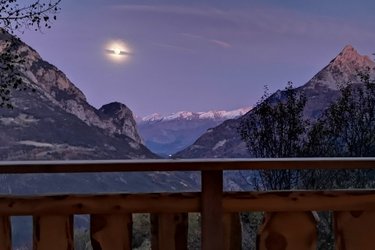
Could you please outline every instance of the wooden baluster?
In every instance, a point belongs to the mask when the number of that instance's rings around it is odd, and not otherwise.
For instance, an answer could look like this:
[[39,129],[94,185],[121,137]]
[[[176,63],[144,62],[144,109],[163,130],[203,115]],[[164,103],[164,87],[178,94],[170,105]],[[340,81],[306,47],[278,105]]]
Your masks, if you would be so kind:
[[316,250],[317,242],[317,235],[316,220],[311,212],[274,212],[270,213],[266,213],[264,217],[264,221],[257,238],[257,249],[262,250]]
[[7,216],[0,216],[0,250],[10,250],[12,249],[11,244],[11,227],[10,218]]
[[202,250],[224,250],[224,246],[223,211],[223,203],[222,199],[223,195],[223,171],[219,170],[215,171],[202,171],[202,188],[201,205],[202,227]]
[[188,225],[188,214],[186,213],[175,214],[171,213],[161,213],[159,214],[152,214],[151,217],[152,248],[152,250],[187,250]]
[[41,216],[33,216],[33,250],[73,250],[74,246],[73,233],[73,216],[53,215],[45,215]]
[[375,229],[374,231],[375,219],[375,211],[346,211],[344,212],[334,212],[334,229],[336,249],[339,250],[372,250],[374,249]]
[[94,250],[132,250],[132,214],[109,214],[107,215],[91,215],[91,227],[90,225],[91,243]]
[[224,216],[223,220],[224,226],[224,249],[227,250],[237,250],[242,249],[242,230],[240,218],[240,214],[238,213],[225,213]]

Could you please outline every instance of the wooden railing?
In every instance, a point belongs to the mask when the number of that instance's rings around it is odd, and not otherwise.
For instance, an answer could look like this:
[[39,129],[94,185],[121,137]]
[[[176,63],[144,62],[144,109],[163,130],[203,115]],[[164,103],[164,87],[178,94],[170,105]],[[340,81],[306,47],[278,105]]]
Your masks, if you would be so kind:
[[29,196],[15,196],[9,195],[0,197],[0,250],[12,250],[10,216],[29,215],[33,216],[33,249],[38,250],[66,250],[73,249],[73,214],[89,214],[91,241],[94,250],[118,250],[131,249],[132,233],[132,213],[150,213],[152,225],[152,249],[166,250],[187,249],[188,212],[201,212],[202,250],[230,250],[241,249],[241,224],[237,213],[245,211],[265,211],[264,221],[257,238],[257,249],[269,250],[282,249],[295,250],[316,249],[317,239],[316,219],[311,211],[333,211],[336,249],[355,250],[369,250],[375,249],[373,242],[375,235],[375,190],[292,191],[248,192],[223,192],[223,170],[292,169],[354,169],[375,168],[375,158],[313,159],[301,159],[191,160],[114,161],[9,162],[0,162],[0,174],[49,173],[106,172],[154,171],[201,171],[202,185],[201,192],[187,193],[80,195]]

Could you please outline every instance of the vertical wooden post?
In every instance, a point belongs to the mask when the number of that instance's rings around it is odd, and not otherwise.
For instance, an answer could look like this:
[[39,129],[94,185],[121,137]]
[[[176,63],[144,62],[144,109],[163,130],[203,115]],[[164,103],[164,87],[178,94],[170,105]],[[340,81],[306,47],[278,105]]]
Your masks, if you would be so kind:
[[114,250],[132,250],[132,214],[115,214],[113,215],[91,215],[90,220],[90,229],[91,241],[93,250],[103,250],[107,249]]
[[202,250],[224,250],[224,242],[223,238],[224,234],[223,225],[223,206],[222,202],[223,190],[223,170],[216,170],[214,171],[202,171],[202,182],[201,205],[202,227]]
[[152,246],[152,250],[187,250],[188,248],[187,244],[188,228],[188,213],[173,214],[175,213],[161,213],[159,214],[151,214],[151,220]]
[[223,220],[224,226],[224,246],[225,250],[237,250],[242,249],[242,231],[240,215],[239,213],[225,213],[224,216]]
[[265,214],[264,220],[257,237],[257,249],[262,250],[272,250],[276,249],[285,250],[317,250],[317,233],[316,220],[312,212],[269,212]]
[[10,250],[12,249],[11,244],[11,227],[10,218],[7,216],[0,216],[0,250]]
[[51,215],[44,215],[42,216],[34,216],[33,221],[33,250],[50,250],[52,249],[57,250],[73,250],[74,246],[73,235],[73,216]]
[[365,250],[370,250],[374,249],[374,244],[375,232],[374,228],[375,222],[375,211],[338,211],[334,213],[334,224],[335,246],[335,250],[354,250],[358,249]]

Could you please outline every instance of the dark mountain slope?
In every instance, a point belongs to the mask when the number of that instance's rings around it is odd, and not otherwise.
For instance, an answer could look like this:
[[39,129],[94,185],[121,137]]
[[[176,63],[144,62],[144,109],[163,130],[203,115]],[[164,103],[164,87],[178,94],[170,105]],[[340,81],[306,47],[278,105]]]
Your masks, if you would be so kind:
[[[7,160],[56,159],[118,159],[141,158],[156,158],[142,143],[137,131],[132,113],[125,105],[118,103],[112,103],[104,106],[98,110],[87,103],[85,96],[74,84],[70,82],[66,75],[54,66],[43,60],[37,52],[19,40],[14,40],[14,52],[21,56],[25,60],[22,73],[23,80],[31,89],[35,89],[35,93],[28,90],[21,92],[12,92],[12,98],[14,105],[14,109],[0,109],[0,139],[1,143],[0,154],[0,159]],[[10,34],[1,34],[0,39],[0,45],[5,47],[5,40],[10,38]]]
[[[298,88],[299,91],[303,91],[307,98],[307,102],[304,112],[305,117],[309,119],[315,119],[328,107],[331,102],[335,101],[339,94],[338,86],[344,84],[360,82],[358,72],[369,69],[371,76],[375,77],[375,63],[369,57],[360,55],[352,46],[348,45],[325,67],[308,82],[304,85]],[[178,158],[234,158],[251,157],[246,148],[245,143],[242,142],[238,132],[238,128],[241,121],[245,119],[253,113],[251,111],[239,118],[234,120],[229,120],[218,126],[208,131],[195,141],[196,142],[187,148],[175,154],[173,157]],[[284,95],[283,91],[278,91],[270,97],[269,101],[276,101],[282,99]]]

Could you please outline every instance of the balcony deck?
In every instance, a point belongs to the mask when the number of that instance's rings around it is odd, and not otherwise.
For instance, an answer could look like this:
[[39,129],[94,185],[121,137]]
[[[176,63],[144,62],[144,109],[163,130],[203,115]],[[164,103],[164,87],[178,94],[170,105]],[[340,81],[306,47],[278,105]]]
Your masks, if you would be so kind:
[[152,220],[152,249],[168,250],[179,249],[187,249],[187,231],[188,225],[187,212],[201,212],[202,234],[202,241],[201,245],[203,250],[232,250],[241,248],[241,224],[237,213],[245,211],[265,211],[264,222],[257,238],[258,250],[286,249],[291,250],[316,249],[317,239],[316,221],[311,211],[333,211],[336,249],[355,249],[366,250],[374,249],[372,240],[375,235],[375,190],[336,190],[314,191],[293,190],[261,192],[223,192],[223,170],[293,169],[364,169],[375,168],[375,158],[299,158],[295,159],[213,159],[191,160],[149,160],[77,161],[0,162],[0,174],[51,173],[106,172],[163,171],[201,171],[202,187],[200,192],[190,193],[114,194],[27,196],[4,195],[0,197],[0,250],[11,250],[11,216],[26,215],[33,215],[33,245],[35,250],[66,249],[73,249],[73,214],[91,214],[91,241],[94,249],[113,250],[131,249],[132,213],[150,213]]

